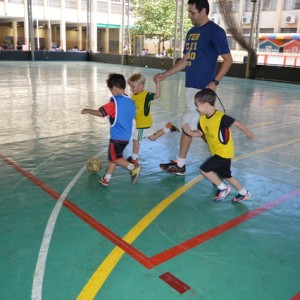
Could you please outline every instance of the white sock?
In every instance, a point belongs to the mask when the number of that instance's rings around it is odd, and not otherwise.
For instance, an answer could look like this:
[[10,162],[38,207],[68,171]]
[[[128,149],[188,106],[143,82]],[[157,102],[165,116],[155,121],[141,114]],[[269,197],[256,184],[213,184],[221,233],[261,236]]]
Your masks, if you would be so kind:
[[132,171],[133,170],[135,166],[134,165],[130,163],[127,168],[128,170]]
[[244,187],[242,190],[238,191],[239,194],[245,196],[247,193],[247,191]]
[[223,190],[227,188],[227,186],[222,182],[221,184],[216,187],[220,190]]
[[166,126],[163,130],[165,134],[170,132],[171,130],[171,129],[167,127]]
[[135,160],[137,160],[139,158],[138,154],[133,153],[132,155],[132,159]]
[[112,176],[111,174],[106,173],[104,177],[104,179],[106,179],[107,181],[111,181],[110,180]]
[[178,157],[177,162],[177,164],[180,168],[184,166],[186,162],[186,159]]

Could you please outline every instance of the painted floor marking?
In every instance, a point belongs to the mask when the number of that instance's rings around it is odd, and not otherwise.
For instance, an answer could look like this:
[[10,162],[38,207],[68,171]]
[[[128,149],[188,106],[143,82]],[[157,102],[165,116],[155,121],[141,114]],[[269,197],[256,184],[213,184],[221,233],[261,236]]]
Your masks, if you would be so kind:
[[164,262],[169,260],[182,253],[207,241],[235,227],[242,223],[263,213],[268,210],[293,198],[300,194],[300,189],[288,193],[264,205],[252,210],[233,219],[216,227],[198,235],[169,249],[155,255],[151,259],[152,264],[156,266]]
[[165,273],[159,276],[159,278],[166,282],[168,284],[178,292],[181,294],[182,294],[191,289],[191,287],[186,284],[176,277],[170,273],[168,272]]
[[[151,268],[148,257],[132,246],[109,229],[92,217],[78,207],[69,200],[65,199],[63,205],[71,211],[77,216],[84,221],[101,234],[117,246],[124,250],[127,254],[131,255],[134,259],[142,264],[147,268]],[[8,164],[12,166],[20,173],[30,180],[33,183],[39,187],[49,195],[56,200],[60,199],[60,194],[33,175],[8,158],[0,154],[0,158],[1,158]]]
[[56,203],[54,209],[53,209],[49,218],[47,224],[43,237],[38,257],[34,275],[32,288],[31,299],[38,300],[42,299],[42,291],[44,275],[45,274],[46,262],[49,248],[51,239],[53,234],[55,225],[59,214],[67,195],[72,188],[85,170],[85,167],[82,168],[76,175],[68,185],[59,198]]
[[[99,291],[117,263],[125,253],[121,248],[115,247],[112,251],[104,260],[99,266],[93,274],[81,291],[77,298],[79,300],[84,300],[93,299]],[[127,242],[131,244],[158,216],[160,214],[171,204],[176,200],[184,193],[203,178],[202,176],[198,176],[186,184],[182,186],[166,198],[161,202],[138,222],[123,238]],[[156,266],[153,266],[149,259],[149,264],[151,268]]]
[[[150,259],[128,243],[100,223],[94,219],[68,200],[65,200],[63,204],[65,206],[70,210],[116,245],[124,251],[120,256],[121,257],[125,252],[149,269],[167,260],[162,258],[162,255],[166,255],[168,251],[170,254],[170,249],[160,255],[156,255]],[[60,198],[60,194],[51,188],[27,171],[23,169],[15,163],[0,153],[0,157],[8,164],[13,166],[18,171],[56,200]],[[171,202],[166,206],[162,205],[161,210],[153,214],[153,210],[148,213],[140,222],[131,229],[127,235],[130,241],[131,234],[135,234],[137,237],[165,208],[179,197],[180,192],[177,197],[173,198]],[[300,138],[283,143],[267,147],[239,157],[234,160],[238,160],[255,155],[275,149],[284,146],[300,141]],[[201,180],[201,176],[199,176],[183,187],[190,187]],[[148,223],[141,227],[140,233],[135,229],[144,219]],[[172,247],[173,254],[168,257],[173,257],[176,252]],[[192,239],[190,240],[198,239],[200,235]],[[162,203],[171,196],[171,195],[161,202]],[[272,207],[279,204],[273,204],[271,203]],[[193,242],[186,241],[190,244],[191,246]],[[172,195],[176,195],[177,190]],[[266,204],[266,209],[263,210],[269,209]],[[159,203],[156,207],[160,207]],[[86,299],[93,299],[91,298],[83,298]],[[281,199],[280,203],[284,201]],[[235,227],[233,225],[229,228]],[[219,234],[225,231],[221,231]],[[111,272],[107,272],[108,275]],[[82,291],[87,289],[84,288]]]
[[291,300],[300,300],[300,291],[292,297]]
[[[114,248],[110,254],[105,258],[92,275],[91,277],[81,291],[76,300],[86,300],[93,299],[100,290],[106,280],[112,271],[115,266],[124,254],[122,250],[118,248]],[[248,154],[245,154],[234,159],[236,161],[252,156],[272,150],[290,144],[299,142],[300,138],[298,138],[287,142],[264,148]],[[148,223],[144,224],[145,228],[149,226],[152,220],[148,220],[146,215],[141,221],[130,230],[124,238],[124,239],[129,242],[131,234],[135,233],[137,225],[144,221]],[[198,176],[190,182],[190,188],[202,179],[202,177]],[[161,209],[166,209],[176,198],[166,206],[161,207]],[[177,192],[175,192],[160,203],[162,203]],[[162,210],[159,212],[161,213],[164,211]],[[147,214],[150,215],[152,211]],[[132,238],[132,243],[134,240]],[[157,207],[153,208],[156,209]]]

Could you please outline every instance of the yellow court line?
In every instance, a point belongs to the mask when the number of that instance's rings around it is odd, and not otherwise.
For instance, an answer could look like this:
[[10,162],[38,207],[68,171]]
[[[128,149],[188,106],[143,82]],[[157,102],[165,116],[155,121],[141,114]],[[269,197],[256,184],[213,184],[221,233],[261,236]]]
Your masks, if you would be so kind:
[[248,126],[250,128],[261,127],[263,125],[268,125],[276,123],[273,121],[265,121],[267,122],[258,123]]
[[[115,247],[112,251],[101,264],[96,270],[90,279],[80,293],[76,299],[85,300],[94,299],[94,298],[104,283],[111,272],[122,256],[125,252],[120,247]],[[178,189],[166,198],[155,207],[136,224],[123,238],[127,243],[131,244],[162,212],[180,196],[184,193],[194,185],[200,181],[203,177],[199,175],[195,178],[189,182]]]
[[[81,291],[76,300],[88,300],[93,299],[99,291],[111,272],[114,268],[125,252],[120,248],[116,246],[112,251],[99,266]],[[131,244],[153,221],[156,218],[172,203],[180,196],[194,185],[200,181],[203,177],[199,175],[195,178],[186,184],[181,187],[162,201],[133,227],[123,238],[127,243]],[[260,154],[278,148],[291,144],[295,143],[300,142],[300,138],[268,147],[266,147],[255,151],[248,154],[242,155],[233,160],[236,161]]]

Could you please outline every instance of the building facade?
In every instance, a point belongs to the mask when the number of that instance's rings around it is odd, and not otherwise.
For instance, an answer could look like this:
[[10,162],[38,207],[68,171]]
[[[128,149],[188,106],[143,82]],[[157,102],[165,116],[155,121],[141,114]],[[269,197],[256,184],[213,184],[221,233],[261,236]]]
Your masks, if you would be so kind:
[[[129,12],[130,0],[31,0],[31,14],[32,18],[35,50],[78,50],[109,53],[121,53],[126,49],[130,48],[130,42],[128,28],[134,25],[134,19]],[[238,21],[242,34],[248,37],[253,29],[252,17],[254,8],[256,8],[254,23],[258,41],[260,36],[265,36],[277,34],[286,34],[287,40],[294,39],[292,34],[297,38],[295,34],[300,33],[300,0],[235,0],[227,2]],[[0,45],[4,49],[29,49],[29,39],[30,33],[28,0],[0,0]],[[211,11],[209,16],[215,22],[226,29],[224,19],[218,8],[218,0],[210,0]],[[228,38],[231,50],[237,50],[241,49],[228,31]]]

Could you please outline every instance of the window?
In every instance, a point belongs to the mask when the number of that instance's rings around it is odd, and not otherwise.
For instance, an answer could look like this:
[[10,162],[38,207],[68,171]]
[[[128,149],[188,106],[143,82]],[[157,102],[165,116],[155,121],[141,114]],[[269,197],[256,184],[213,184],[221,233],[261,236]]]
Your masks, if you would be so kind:
[[239,8],[240,2],[239,0],[235,1],[234,0],[232,1],[225,1],[228,3],[226,4],[231,12],[239,12]]
[[263,0],[262,5],[262,10],[265,11],[276,11],[277,7],[277,0]]
[[252,0],[246,0],[245,3],[245,12],[252,12],[253,6],[253,2],[250,1]]
[[289,10],[300,9],[300,0],[285,0],[284,4],[284,8],[285,10]]
[[67,8],[71,8],[76,9],[77,7],[77,0],[65,0],[65,7]]
[[48,0],[48,6],[59,7],[60,7],[60,0]]
[[213,14],[219,14],[220,12],[219,11],[219,7],[217,2],[215,1],[214,0],[212,7],[211,11],[212,11]]
[[120,14],[122,13],[122,8],[121,4],[115,3],[117,2],[116,0],[114,4],[113,2],[111,5],[111,13],[115,13]]
[[97,11],[104,12],[108,12],[108,6],[107,2],[97,1]]
[[281,28],[280,31],[282,33],[297,33],[297,28]]
[[260,33],[274,33],[274,28],[260,28]]
[[[224,5],[226,5],[226,8],[231,12],[239,12],[240,1],[238,0],[234,0],[228,1],[228,0],[224,2]],[[211,8],[212,13],[220,13],[218,2],[220,1],[214,1],[213,3],[212,10]]]
[[83,10],[87,10],[87,0],[81,0],[81,9]]
[[228,44],[230,49],[232,50],[236,49],[237,43],[233,37],[231,36],[227,36]]

